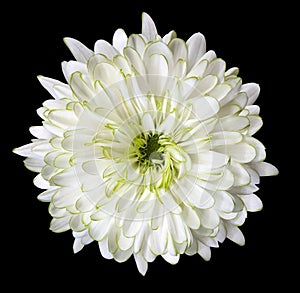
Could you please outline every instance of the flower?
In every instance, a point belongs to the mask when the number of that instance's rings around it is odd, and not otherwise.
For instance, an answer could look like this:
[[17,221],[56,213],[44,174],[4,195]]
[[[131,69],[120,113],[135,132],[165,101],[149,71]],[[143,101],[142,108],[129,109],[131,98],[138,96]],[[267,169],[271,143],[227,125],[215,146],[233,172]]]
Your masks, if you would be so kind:
[[43,120],[43,125],[30,127],[31,134],[36,137],[31,143],[13,150],[17,154],[27,157],[24,162],[29,170],[39,173],[34,180],[35,185],[44,190],[37,198],[42,201],[50,202],[49,211],[52,216],[51,231],[58,232],[72,230],[75,239],[73,248],[75,253],[94,240],[98,242],[102,257],[122,262],[133,255],[140,273],[144,275],[150,262],[160,255],[171,264],[177,263],[181,254],[200,254],[205,261],[211,258],[210,247],[216,247],[227,238],[241,245],[245,244],[244,236],[239,228],[244,222],[248,212],[259,211],[262,207],[262,201],[255,194],[261,176],[277,175],[277,169],[264,161],[266,156],[264,145],[253,136],[262,125],[258,106],[254,104],[259,94],[259,86],[254,83],[243,84],[236,67],[226,70],[225,62],[212,51],[207,52],[204,36],[199,33],[192,35],[186,42],[178,38],[173,30],[161,38],[152,19],[145,12],[142,17],[142,33],[128,36],[121,28],[114,32],[112,44],[98,39],[93,52],[74,38],[63,39],[77,61],[62,62],[62,68],[67,84],[42,76],[37,77],[42,85],[52,96],[36,111]]

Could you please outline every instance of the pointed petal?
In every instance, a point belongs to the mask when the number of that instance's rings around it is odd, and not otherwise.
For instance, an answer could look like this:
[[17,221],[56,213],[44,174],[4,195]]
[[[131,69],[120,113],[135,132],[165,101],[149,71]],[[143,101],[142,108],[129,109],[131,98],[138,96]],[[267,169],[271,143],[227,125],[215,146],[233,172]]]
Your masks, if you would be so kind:
[[108,246],[108,237],[105,237],[103,240],[98,242],[100,252],[103,257],[107,259],[112,259],[113,257],[113,256],[110,252]]
[[200,33],[196,33],[190,37],[186,42],[188,50],[188,71],[191,69],[204,54],[206,50],[206,42],[204,36]]
[[148,267],[148,263],[145,259],[141,253],[134,253],[134,258],[139,272],[144,276],[146,274]]
[[198,253],[203,259],[207,261],[210,260],[211,256],[211,252],[210,247],[207,246],[200,241],[199,240],[197,244],[198,248]]
[[177,37],[177,35],[175,31],[173,30],[171,31],[162,38],[163,39],[163,43],[164,42],[167,44],[172,40]]
[[77,40],[72,38],[67,37],[63,39],[65,40],[64,41],[77,61],[81,62],[86,63],[91,56],[93,55],[93,51],[87,48],[87,47]]
[[228,222],[225,222],[226,229],[227,233],[227,238],[238,244],[242,246],[245,244],[245,239],[243,234],[239,228],[232,224]]
[[68,85],[65,84],[57,80],[40,75],[37,77],[42,86],[57,100],[67,97],[72,97],[72,93]]
[[149,41],[154,41],[156,37],[157,33],[157,30],[154,22],[150,16],[146,13],[144,12],[142,15],[142,33],[148,40]]
[[81,243],[81,239],[80,238],[76,238],[74,241],[73,248],[74,253],[76,253],[80,251],[85,246]]
[[251,167],[252,167],[257,171],[260,176],[273,176],[278,175],[279,172],[277,168],[271,164],[266,162],[254,162],[256,163],[251,163]]

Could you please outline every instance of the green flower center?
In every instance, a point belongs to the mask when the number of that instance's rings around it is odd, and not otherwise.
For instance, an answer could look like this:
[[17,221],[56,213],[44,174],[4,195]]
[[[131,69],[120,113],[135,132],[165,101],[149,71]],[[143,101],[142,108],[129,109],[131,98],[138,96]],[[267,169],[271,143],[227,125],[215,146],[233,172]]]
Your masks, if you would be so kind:
[[156,133],[148,132],[150,133],[142,133],[135,137],[132,142],[132,146],[140,168],[143,174],[149,167],[155,166],[158,167],[164,165],[164,158],[163,153],[164,149],[159,141],[160,135]]

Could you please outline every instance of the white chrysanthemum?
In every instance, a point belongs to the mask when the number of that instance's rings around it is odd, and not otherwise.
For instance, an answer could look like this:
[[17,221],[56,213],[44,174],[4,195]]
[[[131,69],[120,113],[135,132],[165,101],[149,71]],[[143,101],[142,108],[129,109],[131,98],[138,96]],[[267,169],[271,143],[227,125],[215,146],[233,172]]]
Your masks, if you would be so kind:
[[244,244],[244,236],[238,227],[244,223],[248,211],[256,211],[262,209],[262,201],[253,193],[258,190],[259,176],[277,175],[277,169],[265,161],[265,147],[252,136],[262,125],[258,106],[253,105],[259,93],[259,85],[252,83],[242,85],[237,68],[225,69],[225,62],[212,51],[206,52],[205,40],[202,34],[196,33],[186,42],[176,37],[174,30],[161,38],[157,33],[154,21],[146,14],[142,16],[142,34],[135,34],[128,37],[121,28],[114,33],[112,45],[103,40],[97,40],[93,52],[75,39],[65,38],[66,43],[77,60],[61,64],[67,84],[39,75],[40,82],[54,98],[44,102],[38,113],[43,120],[43,126],[30,127],[30,131],[36,138],[29,144],[14,150],[17,154],[28,157],[25,161],[25,166],[38,174],[34,180],[36,186],[46,190],[37,197],[43,201],[50,202],[49,212],[53,217],[50,228],[55,232],[61,232],[71,229],[75,238],[74,253],[78,251],[93,240],[97,241],[103,257],[123,262],[133,255],[139,271],[145,275],[148,264],[160,255],[168,262],[174,264],[178,262],[180,254],[192,255],[198,253],[206,260],[210,259],[210,247],[215,247],[227,237],[240,245]]

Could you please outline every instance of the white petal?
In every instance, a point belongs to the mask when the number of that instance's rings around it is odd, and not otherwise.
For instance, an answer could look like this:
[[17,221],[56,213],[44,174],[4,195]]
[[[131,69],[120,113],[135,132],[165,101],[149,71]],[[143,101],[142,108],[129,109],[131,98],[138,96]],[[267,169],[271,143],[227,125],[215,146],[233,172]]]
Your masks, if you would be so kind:
[[123,235],[123,233],[120,233],[118,240],[118,246],[121,250],[125,250],[124,251],[129,249],[133,246],[135,238],[134,237],[130,237],[130,238]]
[[198,97],[194,98],[190,101],[188,101],[192,104],[193,108],[193,114],[200,120],[205,120],[211,117],[217,113],[219,109],[219,105],[217,100],[214,98],[207,96],[203,97]]
[[232,197],[225,191],[219,191],[221,190],[214,192],[213,196],[215,199],[215,204],[216,208],[223,212],[228,213],[233,211],[234,207],[234,203]]
[[71,128],[71,127],[76,125],[78,121],[78,119],[73,111],[65,110],[54,110],[49,113],[48,118],[50,122],[59,127],[65,129]]
[[[164,251],[166,248],[168,241],[168,231],[166,227],[168,225],[164,224],[161,226],[156,230],[153,230],[148,239],[148,243],[150,247],[152,254],[159,255],[161,255]],[[146,256],[145,254],[145,257],[147,260]]]
[[98,242],[99,248],[100,251],[102,256],[107,259],[112,259],[113,257],[113,256],[110,252],[108,246],[108,237],[105,237],[103,240]]
[[234,177],[231,171],[227,169],[224,169],[223,174],[223,175],[219,180],[210,182],[209,181],[199,180],[198,183],[201,186],[211,191],[222,190],[228,190],[234,183]]
[[163,205],[166,210],[174,213],[179,214],[181,213],[181,208],[177,202],[175,200],[170,192],[164,192],[166,193],[160,192],[162,193],[160,196],[160,201],[161,201]]
[[186,60],[187,58],[187,47],[186,43],[183,40],[176,38],[169,43],[169,47],[173,53],[173,55],[174,63],[175,63],[179,60]]
[[217,227],[214,229],[208,229],[201,227],[201,229],[206,229],[208,233],[208,236],[204,236],[200,237],[201,242],[207,246],[210,247],[219,247],[219,245],[216,239],[217,238],[210,236],[213,234],[213,230],[217,230],[218,229]]
[[171,114],[169,114],[162,122],[157,128],[157,131],[162,132],[168,134],[172,133],[174,130],[177,120],[175,116]]
[[251,136],[254,134],[262,127],[263,123],[262,118],[260,116],[254,115],[248,115],[247,118],[249,119],[250,125],[248,131],[248,135]]
[[206,44],[204,36],[200,33],[196,33],[190,37],[187,41],[188,53],[188,70],[189,70],[196,64],[198,60],[202,57],[206,50]]
[[263,206],[262,202],[260,198],[254,194],[248,194],[246,195],[242,195],[240,196],[245,205],[247,209],[247,211],[254,212],[261,210],[263,207]]
[[127,43],[127,39],[128,39],[126,34],[124,30],[123,29],[119,29],[117,30],[116,30],[113,36],[113,40],[112,43],[115,48],[121,53],[123,53],[123,50]]
[[134,253],[134,258],[139,272],[144,276],[146,273],[148,269],[148,263],[145,259],[141,253]]
[[244,138],[245,142],[246,142],[253,146],[256,150],[256,156],[253,161],[256,162],[262,161],[265,160],[266,156],[266,153],[264,145],[259,141],[253,137],[251,137],[245,136]]
[[166,85],[169,68],[166,58],[162,55],[154,54],[147,60],[146,67],[148,75],[148,80],[151,90],[152,93],[160,97],[164,94],[165,90],[165,85]]
[[147,46],[143,55],[143,61],[144,59],[145,63],[148,63],[148,61],[153,55],[157,55],[164,56],[165,59],[169,67],[169,68],[173,68],[173,54],[169,47],[164,43],[160,41],[156,42],[150,42]]
[[182,215],[184,221],[187,225],[188,226],[192,229],[198,229],[200,226],[200,218],[195,209],[191,208],[187,206],[184,206],[183,210],[181,215]]
[[[226,155],[230,156],[231,158],[240,163],[247,163],[251,161],[255,158],[256,154],[256,151],[254,147],[247,143],[243,142],[240,143],[232,145],[228,145],[225,151]],[[221,146],[215,148],[216,151],[224,151],[223,147]]]
[[243,164],[237,163],[233,161],[231,161],[230,166],[230,171],[233,173],[234,177],[234,186],[248,185],[251,181],[251,178],[249,174],[245,169],[243,166]]
[[107,41],[103,40],[99,40],[97,41],[96,42],[94,48],[95,53],[103,54],[104,55],[109,59],[113,59],[118,53],[118,51],[110,44]]
[[247,105],[251,105],[255,102],[258,97],[260,92],[260,88],[258,84],[254,83],[249,83],[242,85],[241,92],[246,92],[248,97],[248,101]]
[[210,247],[207,246],[200,241],[199,240],[197,244],[198,248],[198,253],[203,259],[207,261],[210,260],[211,256],[211,252]]
[[155,130],[155,126],[151,115],[150,113],[147,113],[143,115],[142,120],[142,126],[145,132],[146,131],[153,131]]
[[229,152],[232,158],[237,161],[241,163],[246,163],[251,161],[255,158],[256,154],[256,150],[253,146],[248,144],[249,143],[240,143],[229,147]]
[[249,126],[249,119],[245,117],[237,116],[230,116],[222,118],[219,121],[219,125],[215,128],[221,131],[238,131],[244,129],[248,126]]
[[97,221],[92,221],[90,225],[89,226],[89,234],[91,238],[97,241],[102,241],[107,234],[110,228],[113,224],[113,222],[110,216],[107,215],[103,220]]
[[68,61],[70,62],[63,61],[61,65],[64,76],[67,81],[70,81],[71,75],[75,72],[80,72],[84,74],[87,74],[87,67],[85,63],[81,63],[76,61]]
[[123,251],[119,249],[113,254],[115,260],[120,263],[124,262],[128,260],[132,254],[132,250],[130,249],[126,251]]
[[34,179],[33,181],[34,185],[38,187],[39,188],[43,189],[47,189],[51,187],[50,186],[49,182],[44,179],[41,175],[42,174],[38,174]]
[[53,218],[50,225],[50,229],[54,232],[59,233],[66,231],[70,229],[69,225],[70,215],[68,215],[68,216],[60,218]]
[[251,167],[252,167],[257,171],[260,176],[271,176],[278,175],[279,172],[277,168],[271,164],[266,162],[254,162],[256,163],[251,163]]
[[146,44],[146,43],[142,35],[134,34],[133,34],[129,36],[128,41],[128,46],[131,47],[136,50],[139,54],[141,56],[143,55]]
[[81,243],[81,239],[80,238],[76,238],[74,241],[73,248],[74,253],[76,253],[80,251],[85,246]]
[[89,49],[79,41],[72,38],[67,37],[63,39],[65,40],[64,41],[70,50],[77,61],[81,62],[86,63],[91,56],[93,55],[93,51]]
[[221,82],[223,79],[224,74],[226,66],[226,65],[225,61],[219,58],[215,58],[217,59],[212,60],[209,64],[207,68],[206,73],[208,75],[216,75]]
[[49,139],[53,137],[53,134],[51,133],[42,126],[31,126],[29,130],[31,134],[40,139]]
[[210,151],[201,153],[197,154],[198,162],[194,162],[193,166],[193,170],[194,172],[198,172],[205,171],[203,170],[209,171],[223,167],[228,164],[229,157],[225,154],[214,151]]
[[206,69],[208,65],[208,61],[207,60],[203,60],[198,63],[188,72],[187,77],[192,77],[194,76],[198,78],[201,78]]
[[171,31],[163,37],[163,42],[165,42],[167,44],[172,40],[177,37],[177,35],[175,31],[173,30]]
[[160,78],[168,75],[168,64],[166,59],[163,55],[155,54],[154,54],[150,57],[149,58],[147,64],[147,70],[148,74],[153,75],[158,75]]
[[198,212],[201,218],[201,225],[206,228],[211,229],[213,229],[217,227],[219,223],[220,219],[218,215],[214,209],[204,209]]
[[[80,214],[73,214],[70,219],[69,223],[70,227],[73,231],[81,231],[85,229],[86,229],[85,225],[83,222],[83,218],[82,214],[78,213]],[[50,214],[52,215],[52,213],[57,214],[60,212],[58,211],[63,211],[67,209],[63,208],[65,209],[58,209],[52,204],[49,206],[53,206],[53,207]],[[49,211],[50,213],[50,208]]]
[[239,228],[234,225],[229,223],[230,222],[225,222],[226,229],[227,233],[227,238],[238,244],[242,246],[243,245],[245,244],[245,239],[242,232],[241,232]]
[[142,226],[143,222],[140,220],[136,220],[132,217],[133,218],[129,218],[129,220],[125,220],[124,222],[123,231],[124,235],[128,237],[134,237],[140,230]]
[[175,255],[175,256],[168,253],[164,254],[162,254],[162,256],[168,263],[173,264],[173,265],[178,263],[180,256],[179,254]]
[[239,73],[239,68],[235,67],[233,67],[229,69],[225,72],[224,76],[225,75],[227,77],[229,77],[231,75],[237,76]]
[[169,232],[172,238],[175,242],[180,243],[187,241],[186,226],[182,219],[181,215],[177,215],[169,213],[167,217],[168,221]]
[[213,206],[214,202],[214,201],[210,193],[196,183],[196,180],[191,177],[188,180],[186,175],[175,187],[175,184],[171,191],[174,194],[178,197],[187,205],[192,207],[205,208],[203,209]]
[[24,145],[20,147],[16,148],[13,149],[13,152],[21,156],[27,157],[29,156],[33,156],[34,154],[32,153],[32,149],[35,145],[35,143],[30,143],[25,145]]
[[213,60],[214,59],[216,59],[216,53],[212,50],[210,50],[206,52],[200,59],[201,60],[208,60],[209,62]]
[[102,83],[108,86],[116,83],[121,80],[123,78],[120,72],[116,66],[109,63],[103,62],[98,64],[97,64],[94,70],[93,75],[94,73],[93,77],[95,80],[99,80],[101,84]]
[[248,105],[250,106],[246,106],[245,109],[249,111],[250,115],[259,115],[260,111],[260,107],[257,105]]
[[217,85],[218,81],[218,80],[217,76],[213,75],[208,75],[203,78],[199,80],[199,81],[196,85],[196,91],[201,94],[204,95],[209,92]]
[[44,88],[56,99],[61,99],[67,97],[72,97],[72,93],[68,85],[65,84],[57,80],[39,75],[38,78],[39,81]]
[[210,135],[211,141],[210,139],[210,144],[212,147],[221,146],[223,145],[226,148],[227,145],[235,144],[240,142],[242,140],[243,136],[238,132],[224,131],[220,131],[222,132],[215,132]]
[[[33,172],[42,172],[43,168],[45,167],[45,163],[42,157],[30,157],[24,160],[24,164],[26,168]],[[46,189],[46,183],[43,184],[45,188],[42,189]]]
[[126,47],[124,50],[124,54],[127,58],[130,65],[133,66],[135,71],[137,71],[138,74],[142,75],[142,76],[146,74],[146,70],[142,59],[141,58],[140,54],[133,48],[131,47]]
[[231,86],[227,84],[219,84],[209,92],[209,95],[215,98],[221,103],[224,101],[222,100],[226,100],[227,93],[228,94],[231,90]]
[[80,190],[69,188],[60,188],[55,194],[52,200],[53,203],[56,207],[61,208],[69,206],[75,203],[79,197],[81,193]]
[[39,194],[37,198],[38,198],[38,200],[42,201],[49,202],[51,201],[54,194],[56,193],[57,189],[58,188],[52,188],[50,189],[49,189]]
[[154,22],[150,16],[146,13],[144,12],[142,15],[142,33],[148,40],[149,41],[154,41],[156,37],[157,33],[157,30]]

